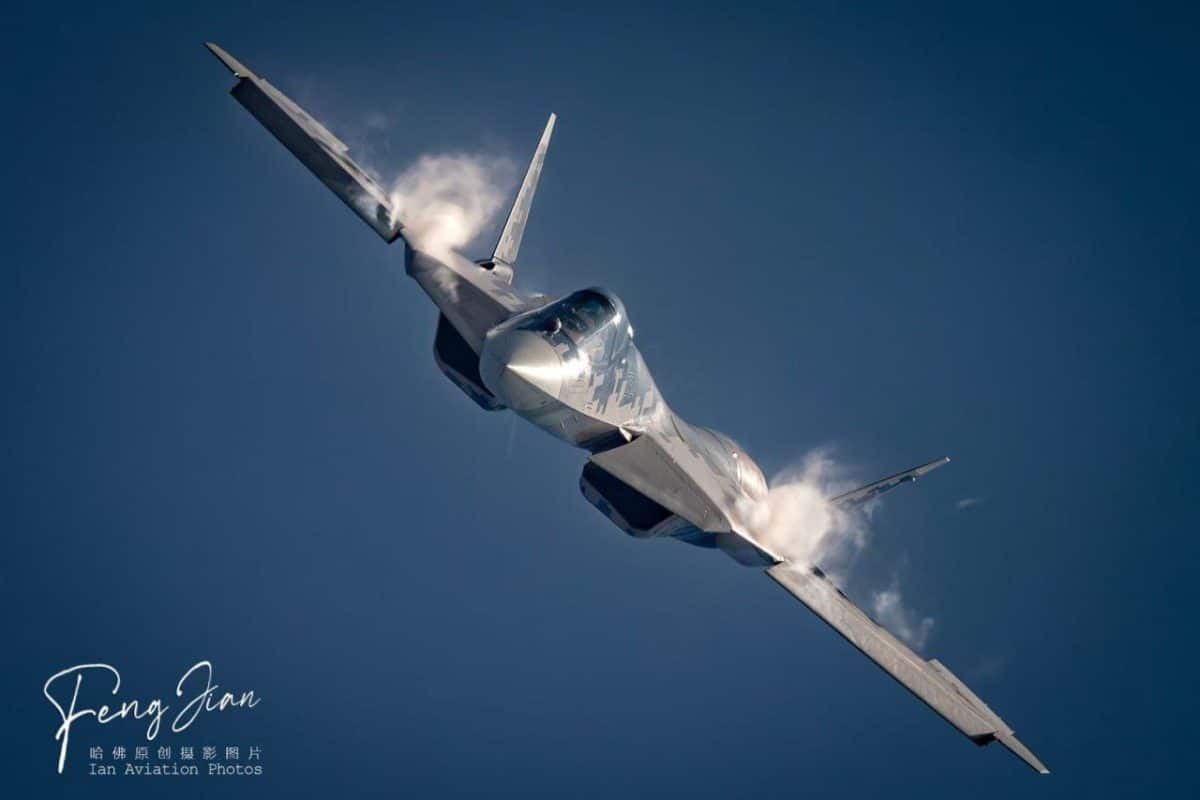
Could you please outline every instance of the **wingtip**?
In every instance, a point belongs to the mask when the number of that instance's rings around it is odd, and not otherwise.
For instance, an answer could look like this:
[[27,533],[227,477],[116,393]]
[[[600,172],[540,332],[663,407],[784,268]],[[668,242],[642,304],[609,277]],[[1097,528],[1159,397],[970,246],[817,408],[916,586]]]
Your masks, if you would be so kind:
[[247,77],[254,74],[239,61],[214,42],[205,42],[205,47],[237,77]]
[[949,463],[951,459],[947,456],[934,460],[917,468],[923,474],[926,472],[939,468]]
[[1035,771],[1044,775],[1050,773],[1049,769],[1021,742],[1011,733],[996,736],[996,740],[1024,762]]

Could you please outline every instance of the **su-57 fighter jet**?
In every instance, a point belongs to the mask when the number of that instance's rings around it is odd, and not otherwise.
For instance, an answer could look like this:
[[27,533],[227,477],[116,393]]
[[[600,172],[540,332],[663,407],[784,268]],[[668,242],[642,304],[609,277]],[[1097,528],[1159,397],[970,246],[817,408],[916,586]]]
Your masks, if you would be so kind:
[[[767,485],[760,468],[724,434],[688,423],[673,413],[659,392],[636,345],[625,306],[612,292],[590,287],[557,300],[513,289],[514,267],[555,122],[549,118],[494,251],[490,258],[474,262],[453,252],[432,251],[406,229],[384,190],[349,158],[347,146],[271,84],[212,43],[206,46],[238,78],[231,94],[387,243],[404,239],[405,269],[439,309],[433,356],[441,371],[484,410],[510,409],[539,428],[589,453],[579,481],[584,497],[627,534],[639,538],[671,537],[696,546],[721,549],[741,563],[758,567],[978,746],[998,741],[1040,773],[1048,771],[1005,722],[940,662],[921,658],[859,609],[815,566],[790,563],[757,538],[744,509],[766,499]],[[830,500],[836,506],[853,506],[936,469],[949,459],[939,459],[868,485]]]

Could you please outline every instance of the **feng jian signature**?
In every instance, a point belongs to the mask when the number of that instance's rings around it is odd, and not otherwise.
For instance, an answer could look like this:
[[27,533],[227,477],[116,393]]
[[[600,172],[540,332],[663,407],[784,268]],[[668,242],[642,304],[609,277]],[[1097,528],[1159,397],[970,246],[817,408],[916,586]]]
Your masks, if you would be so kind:
[[[113,681],[112,694],[116,696],[121,684],[120,672],[111,665],[100,663],[77,665],[54,674],[44,683],[43,693],[60,715],[61,723],[55,735],[55,741],[61,740],[58,768],[59,773],[63,772],[71,729],[76,720],[92,715],[100,725],[120,719],[147,720],[146,740],[154,740],[160,731],[164,716],[170,707],[159,698],[141,702],[135,699],[123,701],[117,706],[101,705],[97,708],[77,708],[83,677],[86,672],[110,673]],[[189,684],[186,695],[191,698],[174,717],[171,723],[171,732],[178,733],[186,730],[202,712],[223,711],[235,708],[254,708],[261,700],[252,690],[236,695],[230,692],[216,693],[220,686],[212,683],[213,668],[211,662],[204,660],[196,663],[185,672],[176,685],[175,696],[181,698],[185,696],[185,685]],[[74,675],[74,690],[66,707],[56,698],[52,690],[60,681]],[[202,681],[203,687],[196,685]]]

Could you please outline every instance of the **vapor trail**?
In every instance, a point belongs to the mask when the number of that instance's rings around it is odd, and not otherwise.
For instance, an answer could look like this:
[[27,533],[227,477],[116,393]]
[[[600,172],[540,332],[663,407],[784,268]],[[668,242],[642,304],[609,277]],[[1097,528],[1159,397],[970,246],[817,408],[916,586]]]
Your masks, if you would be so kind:
[[[845,585],[857,559],[869,544],[872,503],[858,509],[840,508],[828,500],[854,487],[827,448],[807,453],[798,466],[783,470],[772,479],[766,499],[754,507],[748,516],[748,524],[763,544],[788,560],[807,566],[818,566],[839,585]],[[886,589],[871,591],[871,607],[877,621],[915,648],[922,648],[936,623],[933,618],[919,615],[905,605],[897,577]]]
[[461,250],[483,231],[502,207],[515,181],[515,165],[510,159],[466,154],[422,155],[390,184],[389,200],[393,211],[393,222],[403,223],[406,237],[419,247],[435,254]]

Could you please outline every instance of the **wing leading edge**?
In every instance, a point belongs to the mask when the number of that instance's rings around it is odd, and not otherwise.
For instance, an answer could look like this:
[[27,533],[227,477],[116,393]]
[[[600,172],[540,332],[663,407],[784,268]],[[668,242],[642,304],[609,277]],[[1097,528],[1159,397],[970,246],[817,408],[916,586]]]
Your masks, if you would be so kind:
[[1048,774],[1049,770],[1015,736],[1011,728],[937,659],[924,660],[856,606],[819,571],[784,561],[766,570],[767,574],[885,671],[980,747],[997,740],[1040,774]]

